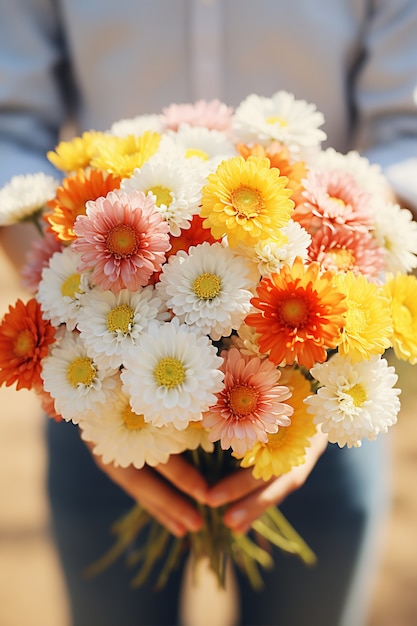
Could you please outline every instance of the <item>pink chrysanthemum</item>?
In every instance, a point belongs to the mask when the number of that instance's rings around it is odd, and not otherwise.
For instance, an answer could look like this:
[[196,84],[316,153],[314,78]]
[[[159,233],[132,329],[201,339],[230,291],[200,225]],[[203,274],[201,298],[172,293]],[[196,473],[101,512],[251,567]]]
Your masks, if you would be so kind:
[[200,100],[194,103],[176,104],[174,103],[163,109],[164,116],[162,120],[166,127],[172,130],[177,131],[180,125],[184,123],[194,127],[200,126],[229,133],[231,129],[231,124],[233,109],[220,101],[216,99],[210,101]]
[[37,291],[42,275],[42,270],[49,265],[49,261],[55,252],[61,251],[62,245],[55,237],[52,233],[46,233],[42,239],[36,239],[32,244],[31,248],[27,254],[26,261],[21,274],[23,287],[33,294]]
[[281,375],[270,360],[262,360],[255,356],[242,355],[237,348],[232,348],[228,351],[224,351],[220,354],[224,359],[222,370],[225,374],[225,388],[217,394],[218,402],[203,414],[203,426],[209,429],[209,441],[214,442],[219,440],[223,450],[231,447],[236,454],[243,455],[258,441],[267,443],[267,433],[277,433],[279,426],[289,426],[293,409],[283,402],[290,397],[291,393],[287,386],[277,385]]
[[134,291],[147,284],[152,274],[160,270],[165,260],[165,254],[169,247],[169,225],[157,209],[152,196],[146,196],[140,191],[125,192],[121,191],[112,192],[94,201],[87,202],[86,215],[78,216],[74,225],[74,231],[78,238],[72,245],[81,255],[80,271],[93,270],[93,281],[104,289],[117,293],[124,288]]
[[303,181],[304,187],[303,195],[305,199],[303,203],[296,206],[292,217],[311,233],[325,225],[333,226],[340,225],[345,225],[359,230],[366,231],[373,227],[374,218],[372,206],[372,195],[359,187],[354,178],[350,173],[338,170],[329,171],[321,170],[311,170]]
[[384,253],[370,233],[357,231],[343,226],[332,228],[326,226],[314,234],[309,249],[309,257],[311,261],[318,261],[323,270],[329,270],[336,273],[351,271],[356,275],[362,274],[370,278],[376,278],[384,268]]

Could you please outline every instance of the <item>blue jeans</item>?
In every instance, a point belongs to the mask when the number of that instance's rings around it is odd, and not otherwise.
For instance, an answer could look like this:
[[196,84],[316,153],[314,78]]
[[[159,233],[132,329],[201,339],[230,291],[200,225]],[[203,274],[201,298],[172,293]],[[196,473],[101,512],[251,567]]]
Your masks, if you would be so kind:
[[[366,597],[350,597],[350,605],[355,607],[355,616],[343,617],[352,584],[357,591],[364,589],[368,573],[364,567],[378,545],[373,545],[387,502],[385,467],[387,459],[386,441],[366,443],[359,449],[342,449],[330,444],[303,487],[287,498],[281,510],[318,556],[317,566],[307,567],[295,557],[276,552],[274,569],[264,573],[265,587],[261,592],[253,590],[247,580],[237,572],[240,587],[242,624],[246,626],[363,626]],[[98,469],[84,443],[80,440],[77,426],[47,420],[47,437],[49,452],[48,486],[51,505],[53,530],[62,563],[68,591],[74,626],[157,626],[178,624],[178,602],[182,573],[175,571],[162,591],[155,591],[150,583],[138,589],[131,589],[132,572],[121,559],[107,570],[93,578],[85,578],[85,569],[107,551],[114,541],[109,529],[114,521],[132,507],[131,499]]]

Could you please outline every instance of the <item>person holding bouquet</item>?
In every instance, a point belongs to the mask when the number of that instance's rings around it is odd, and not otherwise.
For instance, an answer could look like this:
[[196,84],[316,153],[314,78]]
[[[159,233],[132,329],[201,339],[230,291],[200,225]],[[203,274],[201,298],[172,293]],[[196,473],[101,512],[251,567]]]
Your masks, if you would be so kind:
[[[236,107],[251,94],[272,95],[282,90],[293,93],[298,101],[313,103],[325,118],[321,137],[327,147],[344,154],[354,150],[381,167],[391,186],[392,199],[416,212],[417,82],[417,6],[414,0],[324,0],[318,4],[307,1],[169,0],[78,3],[74,0],[3,0],[0,28],[0,185],[6,185],[13,176],[41,172],[57,177],[57,171],[46,157],[66,135],[108,130],[116,122],[162,111],[174,127],[177,105],[199,102],[209,123],[214,108],[218,120],[230,116],[227,106]],[[86,579],[83,572],[111,546],[110,525],[137,501],[177,538],[199,531],[203,524],[200,505],[222,510],[225,526],[243,536],[269,507],[278,505],[318,556],[313,569],[293,558],[277,553],[274,568],[264,574],[265,589],[256,592],[239,572],[239,616],[228,624],[300,626],[359,626],[366,623],[370,583],[377,559],[382,521],[387,507],[389,452],[385,439],[341,449],[327,444],[327,436],[319,431],[311,439],[304,463],[266,481],[255,477],[249,468],[239,470],[213,484],[182,455],[171,455],[167,462],[141,468],[117,466],[92,453],[73,424],[48,419],[46,429],[49,458],[48,481],[53,527],[66,578],[74,626],[129,626],[178,624],[181,574],[175,571],[162,590],[155,593],[151,580],[133,591],[129,584],[131,573],[123,563],[116,563],[95,577]],[[20,267],[35,232],[32,225],[1,228],[1,241]],[[189,122],[199,106],[189,107]],[[309,137],[305,130],[306,153]]]

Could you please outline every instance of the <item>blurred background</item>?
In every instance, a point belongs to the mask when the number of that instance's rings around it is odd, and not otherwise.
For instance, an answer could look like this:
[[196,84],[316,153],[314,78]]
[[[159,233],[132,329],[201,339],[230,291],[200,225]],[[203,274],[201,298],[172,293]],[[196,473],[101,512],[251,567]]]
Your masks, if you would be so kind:
[[[37,400],[30,392],[0,387],[0,626],[69,626],[66,595],[58,560],[49,533],[49,512],[44,486],[46,463],[43,435],[44,419]],[[417,368],[392,360],[400,376],[402,408],[398,423],[389,434],[394,450],[392,481],[392,510],[386,527],[380,569],[374,584],[371,615],[368,626],[417,626]],[[0,251],[0,319],[17,297],[28,298],[19,288],[19,278]]]

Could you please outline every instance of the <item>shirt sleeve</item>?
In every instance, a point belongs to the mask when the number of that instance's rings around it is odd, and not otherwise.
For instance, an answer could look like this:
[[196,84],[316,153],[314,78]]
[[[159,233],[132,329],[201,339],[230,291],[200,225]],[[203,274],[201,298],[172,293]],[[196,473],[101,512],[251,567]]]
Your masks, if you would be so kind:
[[59,18],[54,0],[2,0],[0,27],[0,187],[14,175],[42,171],[57,176],[57,171],[46,159],[46,152],[56,146],[61,128],[70,115],[72,104],[66,84],[69,74],[69,70],[64,42],[59,24]]
[[357,142],[358,148],[372,161],[380,164],[395,193],[417,210],[417,105],[416,101],[417,71],[417,2],[413,0],[377,0],[369,5],[373,7],[369,15],[367,30],[364,34],[365,46],[363,58],[355,78],[355,101],[353,105],[356,112],[358,133]]

